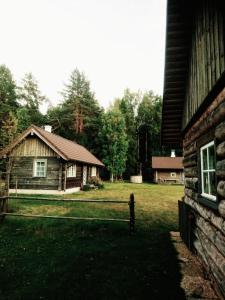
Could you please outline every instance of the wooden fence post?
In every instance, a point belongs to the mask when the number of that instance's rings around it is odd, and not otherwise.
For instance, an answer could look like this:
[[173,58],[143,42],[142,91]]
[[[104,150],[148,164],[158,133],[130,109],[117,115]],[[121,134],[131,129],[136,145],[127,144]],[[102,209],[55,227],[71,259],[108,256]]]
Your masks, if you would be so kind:
[[3,222],[3,221],[5,217],[4,213],[8,212],[7,211],[7,202],[8,198],[7,196],[4,196],[0,197],[0,223]]
[[133,233],[135,230],[135,207],[134,194],[132,194],[134,193],[130,194],[129,206],[130,214],[130,224],[129,222],[130,228],[130,233]]

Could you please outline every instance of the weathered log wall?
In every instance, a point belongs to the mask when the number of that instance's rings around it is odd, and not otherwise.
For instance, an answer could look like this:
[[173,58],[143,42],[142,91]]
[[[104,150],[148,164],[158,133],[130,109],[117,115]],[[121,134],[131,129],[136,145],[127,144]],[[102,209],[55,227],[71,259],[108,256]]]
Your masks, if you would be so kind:
[[55,157],[43,157],[37,157],[47,159],[47,166],[46,177],[33,177],[33,163],[34,157],[18,157],[14,158],[14,159],[10,176],[10,188],[27,189],[31,189],[54,190],[59,190],[59,178],[60,160]]
[[[208,271],[213,277],[221,293],[225,296],[225,124],[223,114],[218,113],[220,107],[225,105],[225,97],[222,101],[212,104],[212,108],[214,104],[215,109],[210,111],[210,120],[207,113],[203,111],[201,122],[197,122],[186,134],[184,138],[184,162],[185,184],[185,195],[184,200],[186,204],[190,206],[195,217],[195,225],[193,229],[194,243],[194,247],[197,253],[204,263]],[[201,195],[200,153],[200,147],[214,139],[216,154],[216,171],[217,193],[217,202],[210,201],[213,206],[209,205],[210,200],[205,200]],[[207,125],[207,130],[203,130],[202,124]]]
[[82,175],[83,177],[82,170],[82,165],[80,163],[76,163],[76,177],[67,177],[66,183],[66,187],[67,189],[75,187],[81,187],[82,181]]
[[[159,169],[159,170],[154,171],[154,182],[159,183],[174,183],[183,184],[184,178],[184,172],[179,169],[172,169],[168,170],[164,169],[163,170]],[[172,175],[170,174],[173,173]]]
[[220,6],[219,1],[205,0],[200,0],[195,6],[194,24],[192,34],[192,42],[189,65],[189,74],[187,82],[187,88],[184,111],[183,122],[183,127],[186,126],[191,118],[198,109],[221,75],[224,71],[225,66],[224,51],[223,10]]

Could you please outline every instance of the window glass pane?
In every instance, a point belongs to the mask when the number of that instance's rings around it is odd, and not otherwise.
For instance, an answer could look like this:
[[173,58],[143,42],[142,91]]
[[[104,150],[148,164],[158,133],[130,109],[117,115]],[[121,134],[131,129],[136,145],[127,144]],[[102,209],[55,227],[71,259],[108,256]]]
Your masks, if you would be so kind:
[[40,177],[44,177],[46,176],[45,172],[46,174],[46,162],[44,161],[36,161],[35,163],[36,167],[35,168],[35,172],[34,176]]
[[67,177],[76,177],[76,165],[71,165],[73,166],[69,166],[67,169]]
[[92,177],[96,176],[96,167],[92,167],[91,172],[91,176],[94,176]]
[[209,172],[210,183],[210,187],[211,193],[209,194],[216,196],[216,187],[215,176],[215,172]]
[[209,194],[209,188],[208,175],[208,171],[207,173],[203,173],[203,183],[204,193]]
[[214,145],[213,145],[208,148],[209,160],[209,169],[215,169],[215,156]]
[[207,156],[207,149],[205,149],[202,151],[203,159],[203,170],[207,170],[208,169]]

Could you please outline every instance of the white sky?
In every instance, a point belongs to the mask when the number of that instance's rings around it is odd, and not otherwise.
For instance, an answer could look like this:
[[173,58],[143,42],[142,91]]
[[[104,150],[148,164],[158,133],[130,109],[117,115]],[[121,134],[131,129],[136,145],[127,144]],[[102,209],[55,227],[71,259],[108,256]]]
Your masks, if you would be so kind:
[[156,94],[162,94],[163,82],[165,35],[166,11],[166,0],[0,0],[0,64],[4,64],[10,69],[18,84],[26,72],[32,72],[39,84],[41,90],[55,105],[60,99],[60,93],[72,70],[76,68],[84,72],[91,83],[91,87],[100,103],[105,107],[115,98],[122,96],[124,89],[129,87],[132,91],[152,89]]

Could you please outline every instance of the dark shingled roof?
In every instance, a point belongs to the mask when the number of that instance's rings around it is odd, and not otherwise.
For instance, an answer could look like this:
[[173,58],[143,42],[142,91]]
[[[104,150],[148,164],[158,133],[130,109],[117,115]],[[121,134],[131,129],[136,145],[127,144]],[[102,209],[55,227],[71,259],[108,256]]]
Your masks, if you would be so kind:
[[89,151],[84,147],[70,140],[64,138],[55,134],[45,131],[45,130],[34,125],[32,125],[25,131],[15,140],[7,147],[0,152],[0,157],[2,157],[11,151],[16,145],[30,134],[34,134],[37,136],[54,151],[61,157],[67,161],[71,160],[83,162],[99,166],[104,166],[104,164],[99,160]]
[[183,157],[152,157],[152,168],[155,169],[183,169]]

